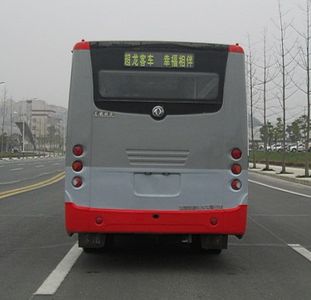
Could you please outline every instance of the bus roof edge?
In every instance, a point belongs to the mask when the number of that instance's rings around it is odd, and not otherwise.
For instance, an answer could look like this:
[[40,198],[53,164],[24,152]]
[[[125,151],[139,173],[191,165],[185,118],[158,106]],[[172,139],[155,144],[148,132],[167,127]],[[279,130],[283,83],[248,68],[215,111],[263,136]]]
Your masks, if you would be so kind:
[[81,40],[81,41],[75,44],[73,48],[73,50],[89,50],[90,48],[90,43],[84,40]]
[[228,52],[239,53],[243,53],[244,55],[244,49],[238,44],[234,44],[236,45],[229,45]]

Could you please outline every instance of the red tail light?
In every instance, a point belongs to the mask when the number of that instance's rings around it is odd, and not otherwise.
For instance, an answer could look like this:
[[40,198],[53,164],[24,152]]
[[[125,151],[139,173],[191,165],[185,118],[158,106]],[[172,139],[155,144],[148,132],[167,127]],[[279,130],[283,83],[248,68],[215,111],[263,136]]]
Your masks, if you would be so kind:
[[80,156],[82,155],[84,150],[82,145],[76,145],[72,148],[74,149],[72,150],[74,155],[76,156]]
[[77,188],[80,187],[81,187],[81,186],[83,182],[81,177],[77,176],[73,178],[72,181],[72,185]]
[[232,158],[238,160],[236,159],[240,159],[242,155],[242,151],[238,148],[234,148],[233,150],[232,148],[231,154]]
[[231,186],[233,190],[240,190],[242,186],[242,183],[239,181],[241,180],[235,179],[233,181],[232,179]]
[[240,174],[242,169],[240,165],[238,164],[233,164],[231,167],[231,169],[232,173],[236,175]]
[[75,161],[72,163],[72,169],[76,172],[78,172],[82,170],[83,166],[83,165],[82,161],[77,161],[79,160]]
[[216,225],[218,224],[218,219],[215,217],[211,217],[210,220],[210,224],[215,226]]

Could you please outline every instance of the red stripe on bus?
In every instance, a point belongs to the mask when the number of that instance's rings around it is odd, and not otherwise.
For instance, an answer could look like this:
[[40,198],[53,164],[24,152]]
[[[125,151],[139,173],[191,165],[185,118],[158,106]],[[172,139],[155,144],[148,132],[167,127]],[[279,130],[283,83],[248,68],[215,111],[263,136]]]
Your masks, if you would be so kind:
[[89,50],[90,48],[90,43],[86,41],[82,40],[82,41],[75,44],[73,48],[73,50]]
[[228,50],[229,52],[238,53],[244,53],[244,49],[242,47],[237,44],[238,45],[229,45]]
[[[247,205],[241,205],[235,208],[218,210],[178,211],[142,210],[107,209],[103,209],[78,206],[70,202],[65,202],[66,229],[69,234],[83,232],[112,233],[147,233],[170,234],[178,233],[201,234],[223,234],[242,235],[245,233],[247,217]],[[217,225],[212,225],[211,219],[215,220],[217,217]],[[101,219],[104,221],[100,224],[96,223],[96,219]]]

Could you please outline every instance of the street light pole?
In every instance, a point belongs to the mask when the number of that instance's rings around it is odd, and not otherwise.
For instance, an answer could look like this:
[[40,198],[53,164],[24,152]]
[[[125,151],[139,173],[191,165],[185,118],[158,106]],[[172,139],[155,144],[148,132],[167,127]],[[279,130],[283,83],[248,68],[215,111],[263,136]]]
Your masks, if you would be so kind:
[[22,126],[23,124],[22,129],[22,151],[24,154],[24,150],[25,148],[24,149],[25,141],[25,122],[26,121],[22,120]]
[[12,139],[13,123],[12,125],[13,119],[13,110],[12,99],[10,99],[10,144],[9,151],[13,152],[11,151],[13,150],[12,147],[13,149],[12,144]]
[[[3,152],[4,140],[4,128],[6,108],[5,105],[6,107],[6,88],[4,88],[3,96],[2,111],[3,114],[2,119],[2,126],[1,135],[2,133],[1,140],[1,153]],[[4,84],[6,82],[0,82],[0,84]]]

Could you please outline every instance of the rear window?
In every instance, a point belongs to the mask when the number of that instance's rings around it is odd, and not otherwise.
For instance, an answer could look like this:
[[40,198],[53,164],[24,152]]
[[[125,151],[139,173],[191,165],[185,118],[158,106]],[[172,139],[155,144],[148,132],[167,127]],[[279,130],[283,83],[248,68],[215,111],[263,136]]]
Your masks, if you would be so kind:
[[150,114],[153,108],[158,105],[163,106],[167,115],[174,114],[187,114],[211,112],[219,111],[223,103],[223,93],[228,52],[228,47],[222,46],[211,46],[207,44],[196,45],[192,44],[164,43],[156,44],[140,42],[132,44],[128,42],[114,44],[107,42],[98,43],[94,42],[90,46],[93,81],[93,87],[94,103],[98,108],[111,111],[145,114]]
[[219,82],[219,75],[215,73],[188,72],[138,71],[133,71],[101,70],[98,77],[99,92],[101,97],[108,100],[138,101],[155,101],[153,100],[193,102],[193,100],[203,101],[216,100],[218,96]]

